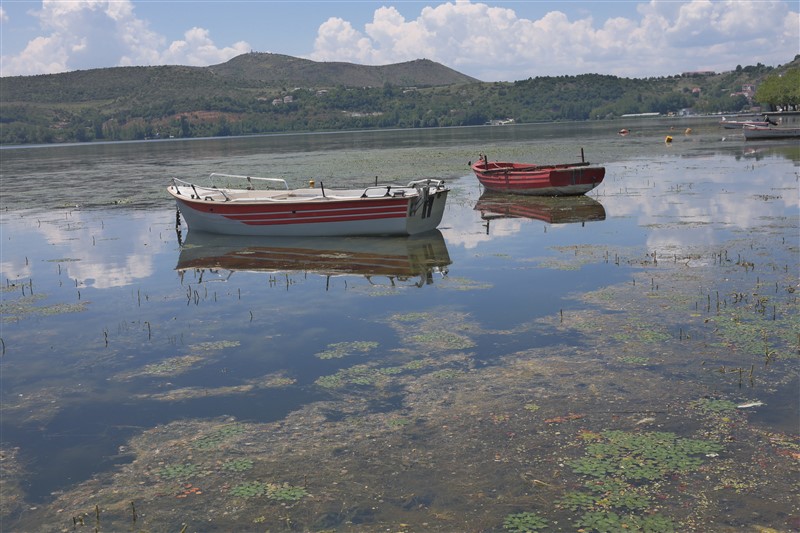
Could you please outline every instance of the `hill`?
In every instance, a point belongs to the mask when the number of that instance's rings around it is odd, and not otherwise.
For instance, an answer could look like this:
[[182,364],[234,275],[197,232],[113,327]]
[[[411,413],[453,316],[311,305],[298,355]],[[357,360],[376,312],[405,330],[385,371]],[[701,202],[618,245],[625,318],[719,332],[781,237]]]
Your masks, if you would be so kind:
[[248,53],[211,67],[164,66],[107,68],[37,76],[3,77],[0,93],[0,144],[13,144],[184,137],[246,135],[272,132],[477,125],[501,118],[518,122],[603,119],[630,113],[677,113],[689,108],[697,112],[735,112],[753,109],[752,93],[746,91],[769,76],[800,68],[800,57],[778,69],[761,65],[740,67],[722,74],[693,74],[643,79],[632,79],[596,74],[533,78],[511,82],[485,83],[426,59],[384,66],[368,66],[337,62],[317,62],[276,54]]
[[327,87],[336,86],[359,87],[381,87],[387,83],[398,86],[416,86],[429,87],[478,82],[478,80],[457,72],[440,64],[424,59],[383,66],[369,66],[340,62],[319,62],[277,54],[261,53],[251,53],[238,56],[223,64],[207,67],[212,73],[234,79],[260,82],[274,86],[300,86]]

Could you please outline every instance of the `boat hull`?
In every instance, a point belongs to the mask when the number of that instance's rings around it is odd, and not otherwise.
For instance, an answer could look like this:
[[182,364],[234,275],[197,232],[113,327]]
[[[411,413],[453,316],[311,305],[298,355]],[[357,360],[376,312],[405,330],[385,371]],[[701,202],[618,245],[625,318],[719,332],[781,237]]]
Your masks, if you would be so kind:
[[788,127],[744,127],[743,130],[744,136],[746,140],[775,139],[793,139],[800,138],[800,128]]
[[480,161],[472,165],[472,169],[479,181],[487,190],[525,195],[546,196],[572,196],[585,194],[595,188],[603,181],[605,174],[605,167],[592,167],[580,165],[566,165],[538,166],[516,163],[490,162]]
[[741,129],[745,127],[767,127],[770,125],[765,121],[721,121],[720,124],[725,129]]
[[211,200],[180,193],[175,185],[167,189],[175,200],[182,216],[190,230],[229,235],[268,236],[347,236],[370,235],[413,235],[435,229],[441,221],[449,189],[439,189],[429,194],[405,196],[338,199],[334,196],[318,197],[313,200],[292,202],[232,202]]

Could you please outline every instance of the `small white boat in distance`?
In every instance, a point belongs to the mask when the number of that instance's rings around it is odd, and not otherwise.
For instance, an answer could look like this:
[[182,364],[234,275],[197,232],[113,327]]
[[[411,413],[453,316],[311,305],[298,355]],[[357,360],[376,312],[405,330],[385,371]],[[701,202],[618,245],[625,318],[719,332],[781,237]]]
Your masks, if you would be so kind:
[[[190,230],[230,235],[279,236],[355,236],[378,235],[413,235],[435,229],[441,221],[449,189],[439,179],[425,179],[413,181],[405,185],[377,185],[359,189],[327,189],[321,183],[316,187],[290,190],[285,180],[278,178],[267,178],[215,173],[209,176],[210,185],[199,185],[174,178],[167,190],[174,199]],[[220,180],[224,181],[223,186],[215,183]]]
[[729,120],[723,117],[720,122],[721,126],[726,129],[741,129],[747,126],[754,126],[767,127],[773,123],[765,119],[759,120],[756,119],[752,120]]

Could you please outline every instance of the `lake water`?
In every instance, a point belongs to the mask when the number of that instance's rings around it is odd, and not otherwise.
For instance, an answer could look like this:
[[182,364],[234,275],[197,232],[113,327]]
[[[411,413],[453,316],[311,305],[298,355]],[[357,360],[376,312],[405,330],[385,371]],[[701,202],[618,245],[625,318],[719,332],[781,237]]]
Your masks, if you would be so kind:
[[[800,527],[797,481],[800,462],[798,264],[800,147],[794,142],[749,142],[710,119],[665,119],[625,122],[283,135],[243,138],[11,148],[0,149],[2,267],[2,476],[0,514],[3,531],[67,531],[77,527],[140,531],[364,531],[738,531],[755,526],[789,532]],[[165,190],[171,177],[190,180],[214,172],[282,177],[295,187],[312,179],[334,188],[442,177],[453,187],[439,231],[413,238],[272,240],[194,236],[181,222]],[[607,167],[605,182],[585,198],[545,199],[498,196],[483,192],[467,166],[483,152],[491,159],[543,162],[575,162],[583,149],[587,160]]]

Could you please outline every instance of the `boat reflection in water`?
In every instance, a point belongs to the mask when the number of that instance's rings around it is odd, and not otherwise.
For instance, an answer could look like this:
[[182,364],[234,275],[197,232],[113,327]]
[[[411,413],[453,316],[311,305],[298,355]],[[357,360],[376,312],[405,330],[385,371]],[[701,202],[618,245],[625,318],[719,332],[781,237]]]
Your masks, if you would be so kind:
[[586,196],[556,197],[547,197],[516,195],[486,191],[481,196],[473,209],[481,212],[481,219],[486,221],[486,231],[488,235],[490,220],[509,218],[524,218],[540,220],[552,224],[563,224],[605,220],[606,216],[605,210],[602,204],[593,198]]
[[434,274],[446,275],[451,261],[443,236],[438,229],[413,236],[379,237],[282,237],[226,236],[191,231],[182,246],[176,270],[182,273],[193,270],[199,272],[200,278],[207,272],[216,275],[223,274],[226,280],[236,271],[273,273],[296,272],[309,272],[328,277],[350,275],[364,276],[370,283],[377,284],[373,278],[386,278],[392,286],[401,283],[420,287],[432,283]]

